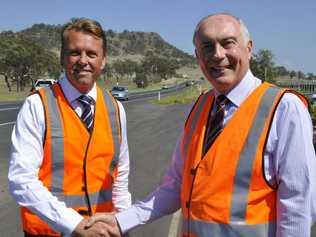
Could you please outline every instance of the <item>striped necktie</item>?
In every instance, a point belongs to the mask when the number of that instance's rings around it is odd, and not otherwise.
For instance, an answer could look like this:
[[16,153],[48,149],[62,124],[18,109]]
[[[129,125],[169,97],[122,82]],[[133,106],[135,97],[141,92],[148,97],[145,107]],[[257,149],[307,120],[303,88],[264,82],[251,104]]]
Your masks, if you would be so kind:
[[215,101],[216,110],[215,113],[211,115],[211,112],[207,123],[207,128],[204,140],[203,151],[203,156],[206,153],[222,130],[223,128],[224,114],[224,110],[225,106],[229,101],[225,95],[218,95]]
[[90,133],[93,126],[93,115],[91,105],[93,105],[95,103],[93,99],[89,96],[85,95],[81,95],[77,100],[81,103],[83,107],[83,111],[81,117],[81,119],[85,125],[87,129],[88,129]]

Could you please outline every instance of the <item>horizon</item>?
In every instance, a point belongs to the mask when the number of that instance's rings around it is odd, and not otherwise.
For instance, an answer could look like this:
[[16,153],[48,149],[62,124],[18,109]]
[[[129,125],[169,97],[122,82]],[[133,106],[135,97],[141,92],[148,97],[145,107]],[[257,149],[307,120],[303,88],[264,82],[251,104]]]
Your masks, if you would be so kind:
[[254,54],[260,49],[268,49],[273,53],[275,66],[283,66],[288,70],[301,71],[306,74],[311,73],[316,74],[316,62],[314,58],[316,47],[314,40],[316,36],[316,31],[312,24],[316,19],[316,1],[308,0],[299,5],[292,0],[256,2],[249,0],[236,0],[232,3],[228,0],[215,1],[197,0],[193,2],[189,0],[175,0],[171,2],[164,0],[157,2],[150,0],[134,0],[114,1],[109,3],[98,1],[94,1],[87,5],[83,4],[79,1],[70,0],[66,2],[59,0],[44,2],[33,0],[23,2],[12,0],[2,4],[3,13],[0,17],[0,31],[10,31],[17,32],[31,27],[35,24],[62,25],[75,17],[86,17],[94,19],[100,22],[105,31],[110,29],[117,33],[125,31],[152,32],[159,34],[166,42],[187,53],[194,56],[194,48],[192,42],[193,33],[195,26],[201,18],[212,13],[223,12],[228,12],[242,19],[248,28],[254,42]]

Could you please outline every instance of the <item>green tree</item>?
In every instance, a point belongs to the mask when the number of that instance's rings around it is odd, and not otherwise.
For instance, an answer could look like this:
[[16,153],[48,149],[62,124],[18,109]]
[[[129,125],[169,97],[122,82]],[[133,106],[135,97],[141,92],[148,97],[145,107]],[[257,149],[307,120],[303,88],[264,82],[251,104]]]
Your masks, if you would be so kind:
[[274,68],[276,75],[277,76],[285,76],[289,75],[289,73],[285,67],[283,66],[279,66]]
[[156,79],[152,82],[160,82],[162,78],[163,79],[166,79],[175,75],[177,70],[180,66],[176,59],[169,59],[164,57],[160,57],[153,54],[148,54],[142,61],[142,67],[144,70],[146,74],[151,76],[151,78],[155,78]]
[[254,54],[250,62],[250,66],[252,71],[254,75],[263,80],[265,80],[273,82],[275,78],[276,74],[274,70],[274,56],[272,52],[272,51],[265,49],[260,49],[257,54]]
[[290,75],[291,80],[293,77],[296,77],[297,73],[293,70],[292,70],[289,75]]
[[1,35],[0,38],[0,50],[1,54],[0,61],[0,73],[4,75],[6,79],[11,81],[16,84],[16,90],[18,91],[23,90],[27,83],[30,81],[34,84],[34,82],[39,76],[48,75],[57,77],[59,74],[60,68],[57,56],[52,52],[45,48],[41,45],[30,40],[19,36],[13,35],[8,37]]
[[302,71],[298,71],[297,73],[298,79],[305,79],[305,75]]
[[309,80],[313,80],[315,77],[313,73],[307,73],[307,79]]
[[143,72],[137,72],[136,74],[136,78],[135,76],[134,81],[138,88],[144,88],[148,86],[148,80],[146,74]]
[[139,63],[138,63],[134,61],[129,59],[125,59],[122,63],[122,67],[124,68],[124,73],[128,80],[133,80],[131,79],[135,76],[137,69],[138,71],[139,65],[140,67]]

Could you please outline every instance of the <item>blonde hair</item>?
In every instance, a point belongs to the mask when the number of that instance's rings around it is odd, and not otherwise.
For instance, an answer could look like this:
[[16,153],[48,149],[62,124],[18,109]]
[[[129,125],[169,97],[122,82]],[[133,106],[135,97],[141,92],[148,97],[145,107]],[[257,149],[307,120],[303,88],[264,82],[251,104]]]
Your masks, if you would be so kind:
[[74,18],[69,22],[65,24],[62,30],[61,35],[61,51],[62,55],[65,49],[65,45],[68,39],[69,32],[73,30],[78,32],[82,32],[90,34],[102,40],[103,44],[103,51],[104,55],[106,54],[106,50],[107,44],[106,36],[104,32],[100,23],[94,20],[86,18]]

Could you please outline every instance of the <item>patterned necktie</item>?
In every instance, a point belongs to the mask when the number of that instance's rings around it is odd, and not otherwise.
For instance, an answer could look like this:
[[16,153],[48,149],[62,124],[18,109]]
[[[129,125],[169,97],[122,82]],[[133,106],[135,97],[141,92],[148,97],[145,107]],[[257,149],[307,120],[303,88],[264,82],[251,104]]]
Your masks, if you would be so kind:
[[95,104],[94,103],[94,99],[89,96],[85,95],[81,95],[77,100],[81,103],[83,107],[83,111],[81,116],[81,120],[82,120],[89,131],[90,133],[92,128],[93,122],[93,117],[91,105]]
[[225,106],[229,101],[225,95],[219,95],[216,99],[215,103],[216,107],[216,110],[214,114],[210,115],[208,120],[206,133],[205,136],[203,150],[203,156],[207,152],[210,147],[222,130],[223,128],[224,114],[224,110]]

